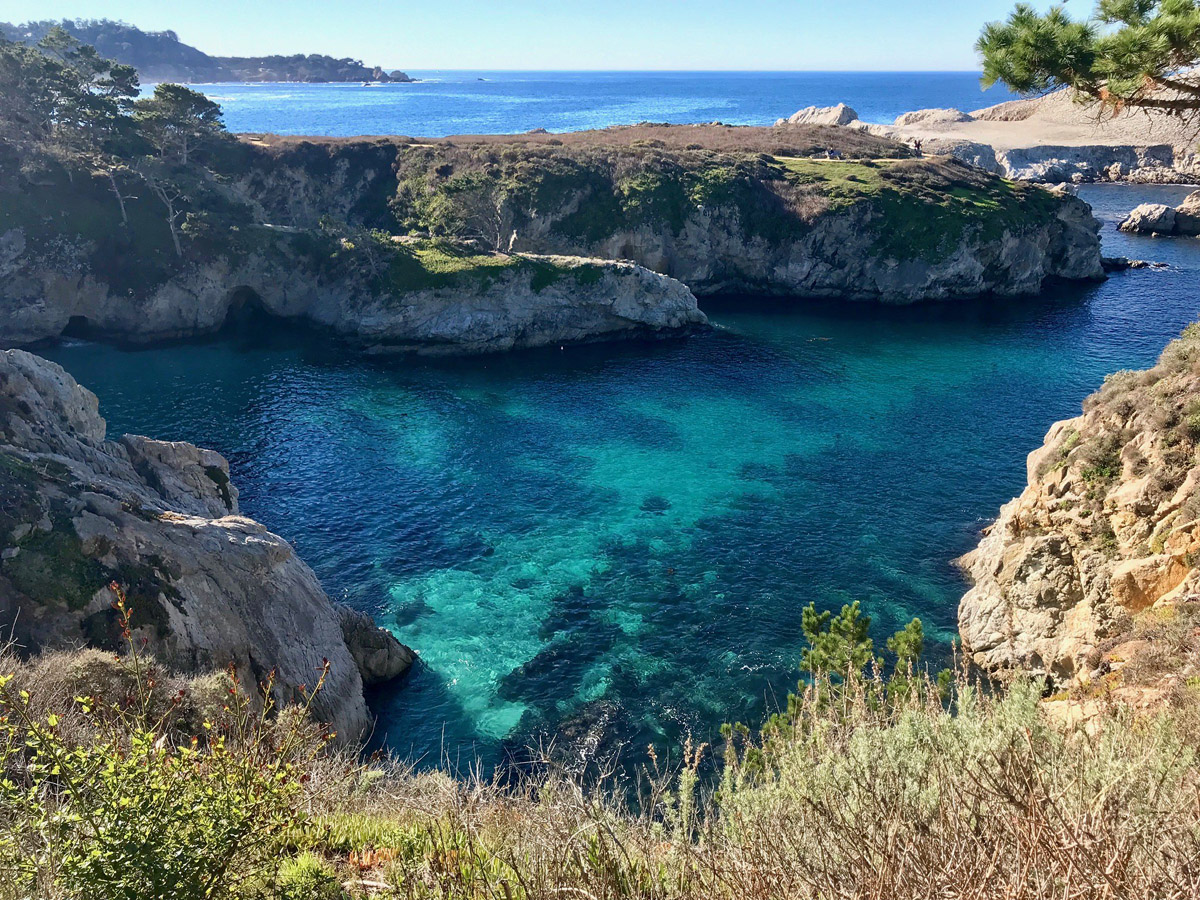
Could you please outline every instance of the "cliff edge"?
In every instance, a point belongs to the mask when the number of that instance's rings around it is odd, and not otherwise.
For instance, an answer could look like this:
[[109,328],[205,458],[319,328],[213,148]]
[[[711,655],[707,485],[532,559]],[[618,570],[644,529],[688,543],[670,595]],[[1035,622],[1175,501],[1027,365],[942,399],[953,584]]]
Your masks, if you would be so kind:
[[1005,506],[976,549],[961,560],[974,583],[959,607],[959,628],[968,658],[990,673],[1002,676],[1022,672],[1044,675],[1053,683],[1068,684],[1105,674],[1113,666],[1112,650],[1135,632],[1138,618],[1151,611],[1170,617],[1174,608],[1200,600],[1200,415],[1200,324],[1194,324],[1166,348],[1157,365],[1148,371],[1122,371],[1108,377],[1103,387],[1085,401],[1082,416],[1052,425],[1041,448],[1028,455],[1028,488]]
[[78,644],[117,650],[121,643],[109,584],[114,581],[126,591],[133,609],[135,633],[161,661],[182,672],[204,672],[234,664],[245,678],[261,681],[273,669],[280,699],[291,699],[302,686],[314,687],[325,660],[331,665],[325,687],[314,703],[315,714],[352,740],[371,727],[362,686],[401,675],[413,662],[414,654],[363,614],[331,603],[314,574],[285,540],[239,514],[237,493],[223,456],[194,446],[129,435],[109,442],[96,397],[57,365],[21,350],[0,352],[0,627],[29,652]]

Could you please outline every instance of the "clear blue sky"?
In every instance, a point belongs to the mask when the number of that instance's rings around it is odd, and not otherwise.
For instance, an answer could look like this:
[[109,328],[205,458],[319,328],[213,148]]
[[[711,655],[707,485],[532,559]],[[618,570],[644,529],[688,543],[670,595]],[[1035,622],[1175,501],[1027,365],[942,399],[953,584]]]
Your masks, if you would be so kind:
[[[0,0],[0,20],[23,21],[33,18],[113,18],[150,30],[173,28],[184,41],[214,55],[316,52],[361,58],[368,63],[410,69],[615,69],[966,70],[978,68],[972,46],[983,22],[1006,16],[1016,0],[490,0],[392,0],[206,0],[73,0]],[[1089,12],[1092,0],[1069,0],[1066,6],[1079,16]]]

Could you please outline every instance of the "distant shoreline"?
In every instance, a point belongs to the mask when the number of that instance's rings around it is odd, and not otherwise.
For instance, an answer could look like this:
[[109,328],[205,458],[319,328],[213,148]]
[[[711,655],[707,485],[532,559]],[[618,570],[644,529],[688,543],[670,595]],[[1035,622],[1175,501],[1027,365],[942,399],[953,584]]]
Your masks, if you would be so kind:
[[350,87],[403,85],[421,83],[425,79],[411,78],[406,81],[395,80],[387,81],[375,81],[359,79],[328,81],[286,80],[262,81],[198,81],[160,78],[154,79],[148,78],[141,82],[141,87],[145,90],[160,84],[180,84],[195,88],[228,86],[245,87],[281,85],[304,85],[323,86],[344,85]]

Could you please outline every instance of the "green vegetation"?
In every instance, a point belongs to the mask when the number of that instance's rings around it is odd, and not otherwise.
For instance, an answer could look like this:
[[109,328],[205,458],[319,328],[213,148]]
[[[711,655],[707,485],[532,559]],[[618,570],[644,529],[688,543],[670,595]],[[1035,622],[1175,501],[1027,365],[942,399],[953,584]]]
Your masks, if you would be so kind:
[[448,288],[463,284],[489,280],[504,272],[529,273],[532,288],[538,293],[567,277],[580,284],[594,284],[604,275],[605,267],[596,264],[560,262],[501,253],[481,253],[460,244],[436,240],[419,240],[392,245],[395,249],[387,272],[393,292],[399,294],[415,290]]
[[221,125],[219,108],[199,94],[177,85],[159,85],[152,97],[136,100],[138,84],[134,69],[100,58],[96,52],[59,28],[49,30],[36,46],[0,41],[0,230],[21,229],[34,256],[52,267],[89,270],[119,293],[139,296],[155,288],[189,259],[233,248],[240,237],[233,227],[246,213],[222,188],[214,167],[232,141]]
[[[1021,187],[949,160],[905,160],[903,148],[862,141],[863,160],[817,160],[806,155],[819,135],[800,135],[784,156],[736,149],[737,129],[696,133],[698,150],[670,146],[666,140],[631,138],[638,129],[545,142],[497,141],[403,145],[392,142],[235,141],[223,131],[218,106],[185,86],[160,84],[149,98],[136,99],[136,75],[75,41],[62,29],[50,29],[38,46],[0,41],[0,231],[19,230],[25,239],[23,260],[43,271],[88,271],[118,295],[142,299],[182,273],[222,257],[238,262],[254,257],[319,277],[364,279],[378,291],[395,293],[491,281],[507,271],[528,271],[535,289],[543,290],[565,278],[592,284],[602,275],[596,266],[567,266],[510,255],[525,235],[545,251],[618,257],[636,255],[613,240],[644,229],[669,239],[691,227],[731,229],[745,240],[780,248],[802,239],[827,215],[850,216],[856,229],[873,238],[872,251],[889,259],[939,261],[971,237],[983,243],[1046,224],[1061,201],[1042,190]],[[753,133],[748,146],[763,146],[768,135]]]
[[[20,230],[27,259],[49,270],[89,271],[118,295],[145,297],[195,262],[260,254],[290,268],[300,267],[322,277],[363,279],[380,292],[393,294],[489,282],[507,272],[527,273],[535,290],[544,290],[564,278],[594,284],[604,272],[600,266],[566,264],[503,254],[507,223],[495,217],[507,189],[478,173],[451,180],[445,191],[430,199],[423,213],[440,222],[432,239],[402,240],[369,222],[396,227],[386,196],[397,180],[379,173],[343,217],[328,216],[299,234],[260,227],[256,214],[229,185],[234,178],[272,180],[271,165],[291,165],[231,139],[223,130],[219,107],[197,92],[178,85],[159,84],[151,97],[134,100],[136,80],[132,73],[101,59],[57,28],[36,47],[0,42],[0,232]],[[396,146],[353,148],[341,154],[307,144],[294,153],[306,178],[337,178],[353,166],[375,173],[390,172]],[[43,127],[29,131],[33,110],[40,114]]]
[[789,181],[819,188],[829,199],[830,207],[837,210],[862,202],[871,203],[877,214],[881,253],[894,259],[914,258],[935,261],[957,246],[965,233],[973,230],[981,241],[998,240],[1005,231],[1016,232],[1053,214],[1057,201],[1052,195],[1036,187],[994,177],[952,160],[846,162],[794,159],[782,159]]
[[[328,735],[304,723],[304,707],[274,708],[269,692],[246,691],[236,680],[180,682],[140,655],[59,654],[24,663],[5,657],[0,685],[0,872],[0,898],[344,900],[369,897],[432,900],[580,896],[647,900],[944,896],[1023,899],[1185,896],[1200,875],[1200,835],[1193,813],[1200,796],[1200,720],[1192,687],[1189,702],[1155,715],[1103,706],[1081,726],[1059,725],[1043,711],[1040,685],[1019,683],[1002,692],[982,692],[962,674],[941,687],[919,672],[920,624],[914,621],[888,642],[894,675],[883,678],[862,612],[852,605],[835,614],[805,611],[806,667],[841,671],[845,676],[811,674],[789,705],[759,736],[729,727],[719,772],[709,777],[713,748],[688,742],[676,762],[653,760],[637,784],[568,775],[555,767],[500,782],[414,771],[386,758],[360,762],[328,745]],[[1141,617],[1137,634],[1170,647],[1175,658],[1138,658],[1130,667],[1185,666],[1198,649],[1194,614]],[[117,604],[127,637],[132,623],[126,603]],[[1092,702],[1064,691],[1059,704]]]
[[1059,200],[1043,190],[1000,179],[952,160],[828,160],[759,154],[664,149],[659,147],[554,147],[491,144],[472,147],[412,147],[401,152],[399,166],[400,186],[392,206],[402,227],[419,233],[472,238],[497,248],[507,245],[510,235],[548,228],[572,247],[585,250],[617,234],[645,227],[676,235],[690,222],[711,214],[726,219],[749,239],[760,239],[776,245],[800,239],[825,215],[860,210],[864,227],[874,230],[880,252],[890,258],[936,261],[956,249],[965,234],[974,233],[981,242],[1039,225],[1053,215]]
[[0,36],[15,41],[36,43],[53,29],[62,29],[78,40],[96,47],[99,53],[134,68],[147,81],[181,81],[207,83],[237,81],[409,81],[408,76],[401,72],[383,73],[380,69],[364,66],[361,60],[316,54],[275,55],[260,57],[215,57],[180,41],[176,33],[170,30],[151,32],[118,21],[77,19],[56,21],[35,21],[17,25],[0,22]]
[[1067,87],[1083,98],[1102,102],[1115,111],[1128,107],[1160,110],[1183,117],[1200,109],[1200,83],[1195,68],[1200,61],[1200,6],[1193,0],[1099,0],[1091,21],[1074,20],[1061,5],[1041,16],[1029,4],[1020,3],[1006,21],[987,24],[976,46],[983,60],[984,87],[1002,82],[1018,93],[1037,93]]
[[161,157],[171,158],[184,167],[188,164],[190,150],[193,144],[217,133],[223,129],[221,108],[202,94],[177,84],[158,84],[151,97],[138,100],[134,103],[134,120],[152,143]]
[[[182,700],[182,692],[164,706],[156,701],[156,678],[147,661],[133,651],[127,665],[133,693],[124,697],[77,696],[68,726],[66,716],[34,709],[29,691],[17,689],[12,674],[0,676],[0,755],[6,772],[20,773],[0,782],[0,865],[7,890],[37,893],[52,890],[104,900],[186,900],[229,896],[233,888],[251,883],[276,867],[284,834],[303,827],[302,780],[322,742],[304,721],[305,706],[274,721],[270,678],[257,705],[232,681],[222,718],[204,723],[203,733],[185,742],[170,741],[171,727]],[[134,623],[119,591],[117,609],[127,642]]]
[[352,228],[324,219],[320,235],[313,237],[305,236],[298,251],[326,277],[342,277],[352,275],[373,281],[380,290],[399,298],[410,292],[470,287],[486,284],[500,277],[528,275],[532,289],[539,292],[566,278],[581,284],[595,284],[606,270],[601,265],[571,260],[556,260],[496,252],[481,252],[477,246],[442,238],[400,238],[376,229]]
[[82,609],[106,580],[106,571],[98,561],[87,554],[69,519],[61,514],[52,515],[52,528],[48,531],[33,530],[17,544],[18,553],[0,564],[0,573],[10,580],[17,590],[39,604],[61,603],[72,609]]

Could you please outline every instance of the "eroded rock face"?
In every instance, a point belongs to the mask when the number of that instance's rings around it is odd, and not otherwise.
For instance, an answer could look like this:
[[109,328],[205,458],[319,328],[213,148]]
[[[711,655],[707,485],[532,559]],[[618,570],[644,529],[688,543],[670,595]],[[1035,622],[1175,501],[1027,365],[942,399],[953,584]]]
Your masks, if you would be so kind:
[[880,250],[880,231],[888,226],[880,213],[865,203],[820,218],[809,228],[781,241],[750,237],[737,209],[717,207],[691,214],[676,233],[649,226],[619,230],[597,241],[577,240],[562,235],[553,216],[536,220],[517,236],[516,247],[535,252],[556,248],[586,254],[628,259],[683,281],[699,296],[729,292],[902,303],[986,295],[1016,296],[1039,293],[1047,279],[1082,280],[1103,278],[1097,233],[1100,227],[1087,204],[1075,197],[1063,197],[1050,221],[1013,227],[996,236],[966,229],[952,246],[927,258],[894,259]]
[[996,150],[998,171],[1006,177],[1038,183],[1056,183],[1063,182],[1088,183],[1105,181],[1134,180],[1144,183],[1172,183],[1186,180],[1186,176],[1178,172],[1175,148],[1166,144],[1145,146],[1096,144],[1080,146],[1060,146],[1046,145]]
[[285,540],[238,513],[238,497],[223,456],[191,445],[132,436],[108,442],[96,398],[57,365],[18,349],[0,353],[0,565],[0,626],[29,650],[87,644],[111,650],[121,646],[109,583],[118,582],[132,603],[136,634],[160,660],[184,672],[202,672],[234,664],[249,684],[276,670],[279,697],[289,700],[305,685],[314,687],[325,659],[330,665],[328,680],[315,705],[316,714],[347,738],[356,738],[371,725],[362,685],[397,676],[411,665],[414,655],[363,615],[333,606],[314,574]]
[[1191,599],[1200,589],[1200,466],[1195,455],[1200,443],[1200,327],[1193,325],[1165,350],[1157,366],[1146,372],[1119,372],[1085,402],[1083,416],[1052,425],[1043,446],[1028,456],[1028,488],[1004,508],[977,548],[961,560],[974,583],[959,605],[959,626],[964,648],[974,663],[995,674],[1034,673],[1061,683],[1090,673],[1099,665],[1106,641],[1126,630],[1133,615],[1149,608]]
[[143,296],[129,296],[113,290],[85,267],[45,264],[17,229],[0,236],[0,272],[7,246],[9,278],[0,279],[0,341],[19,345],[59,336],[73,321],[100,336],[140,343],[215,333],[247,296],[265,313],[322,327],[371,352],[407,352],[425,354],[476,354],[560,344],[685,333],[708,323],[690,291],[680,282],[625,262],[557,257],[524,257],[513,264],[466,275],[443,287],[385,288],[365,269],[326,277],[288,247],[293,233],[273,234],[272,252],[230,258],[222,256],[190,265]]

